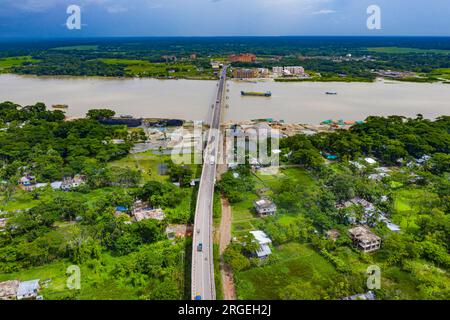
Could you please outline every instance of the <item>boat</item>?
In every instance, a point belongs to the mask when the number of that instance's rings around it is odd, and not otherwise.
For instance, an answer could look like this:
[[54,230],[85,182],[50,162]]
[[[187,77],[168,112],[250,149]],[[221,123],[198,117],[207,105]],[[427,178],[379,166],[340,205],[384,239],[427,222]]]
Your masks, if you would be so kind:
[[55,104],[57,105],[53,105],[52,108],[57,109],[68,109],[69,107],[68,105],[62,104]]
[[266,92],[249,92],[241,91],[241,95],[244,96],[254,96],[267,97],[271,97],[272,95],[272,93],[270,91]]
[[337,92],[326,92],[327,95],[337,95]]

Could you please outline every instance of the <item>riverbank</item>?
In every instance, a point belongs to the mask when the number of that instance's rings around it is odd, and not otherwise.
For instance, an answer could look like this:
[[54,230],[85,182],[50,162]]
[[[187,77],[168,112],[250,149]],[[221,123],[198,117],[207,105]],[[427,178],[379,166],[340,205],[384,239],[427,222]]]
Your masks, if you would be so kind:
[[[450,91],[448,85],[439,83],[410,83],[378,80],[373,83],[308,82],[282,83],[272,81],[256,82],[229,81],[227,85],[228,99],[223,121],[239,122],[253,119],[270,118],[290,123],[318,124],[327,119],[342,119],[346,121],[361,121],[372,115],[379,116],[398,115],[413,117],[420,113],[426,118],[433,119],[441,115],[450,113]],[[209,121],[211,105],[214,101],[214,91],[217,81],[188,80],[166,81],[151,79],[129,78],[54,77],[18,76],[4,73],[0,78],[0,100],[17,102],[22,105],[29,105],[40,101],[49,106],[57,104],[68,104],[66,114],[68,118],[84,117],[88,110],[95,108],[109,108],[120,114],[131,115],[137,118],[166,118]],[[242,97],[240,91],[272,91],[272,98]],[[326,95],[325,92],[337,92],[335,96]]]

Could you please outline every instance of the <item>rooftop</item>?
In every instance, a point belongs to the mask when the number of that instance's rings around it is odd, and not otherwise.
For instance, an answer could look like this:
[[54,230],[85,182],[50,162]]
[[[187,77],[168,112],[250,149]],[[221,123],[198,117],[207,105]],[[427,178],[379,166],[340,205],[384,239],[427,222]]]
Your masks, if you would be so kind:
[[260,245],[262,245],[272,243],[272,240],[267,236],[265,232],[261,231],[252,231],[249,233],[253,234],[253,235]]
[[348,230],[348,231],[351,236],[359,241],[366,242],[380,241],[382,239],[381,238],[377,236],[377,235],[370,231],[370,229],[364,226],[358,226],[356,227]]

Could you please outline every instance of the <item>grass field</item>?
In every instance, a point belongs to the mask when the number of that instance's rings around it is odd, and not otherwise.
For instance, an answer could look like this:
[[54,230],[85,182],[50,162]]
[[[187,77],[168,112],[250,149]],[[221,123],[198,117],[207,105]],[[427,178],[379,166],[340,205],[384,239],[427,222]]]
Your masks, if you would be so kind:
[[197,77],[212,76],[209,72],[198,70],[194,64],[180,62],[166,63],[152,63],[148,61],[142,60],[116,59],[100,59],[98,60],[104,63],[114,65],[124,65],[126,66],[125,70],[128,76],[134,76],[163,77],[178,77],[182,78],[187,77]]
[[33,63],[38,61],[34,59],[33,60],[31,56],[21,56],[19,57],[15,57],[1,58],[0,61],[0,73],[3,72],[8,72],[8,71],[11,67],[18,66],[22,65],[23,63],[28,62]]
[[121,284],[111,276],[111,272],[115,264],[123,258],[115,258],[105,254],[102,257],[102,263],[89,263],[80,266],[81,276],[81,291],[72,291],[67,288],[68,275],[66,273],[68,267],[73,264],[68,261],[60,261],[43,266],[8,274],[0,274],[0,281],[15,280],[25,281],[38,279],[42,282],[50,280],[47,286],[40,291],[40,294],[44,296],[46,300],[58,300],[63,299],[73,294],[76,299],[101,300],[134,300],[139,299],[139,290],[128,285]]
[[[159,175],[158,170],[158,165],[163,164],[171,158],[169,155],[158,155],[151,151],[141,153],[135,154],[131,154],[119,160],[109,163],[109,167],[120,167],[138,170],[140,170],[142,174],[144,183],[152,180],[157,181],[168,181],[169,177],[166,175]],[[193,171],[195,179],[201,176],[201,167],[198,165],[189,165]]]
[[428,75],[433,77],[448,80],[450,80],[450,68],[443,68],[441,69],[436,69],[434,70],[430,73]]
[[430,49],[409,48],[395,47],[375,47],[371,48],[368,48],[368,51],[371,52],[383,53],[398,54],[421,53],[425,53],[446,54],[450,54],[450,50]]
[[420,189],[399,189],[394,194],[394,206],[395,212],[392,217],[394,222],[399,224],[403,229],[412,228],[418,228],[415,222],[417,215],[422,207],[438,199],[437,195],[426,190]]
[[331,264],[307,245],[296,243],[289,243],[276,249],[273,254],[277,256],[279,261],[271,265],[253,268],[249,270],[235,274],[237,285],[237,292],[239,300],[275,300],[280,299],[280,290],[293,283],[298,281],[305,282],[310,282],[315,285],[319,285],[323,284],[324,279],[331,279],[338,274]]

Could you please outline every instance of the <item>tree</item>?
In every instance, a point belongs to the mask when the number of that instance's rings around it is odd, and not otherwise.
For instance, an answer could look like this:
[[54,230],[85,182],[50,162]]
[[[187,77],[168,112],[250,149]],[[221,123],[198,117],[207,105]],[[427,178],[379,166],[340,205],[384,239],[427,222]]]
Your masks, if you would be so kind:
[[116,112],[108,109],[92,109],[87,112],[86,117],[90,119],[97,120],[106,119],[110,119],[115,116]]

